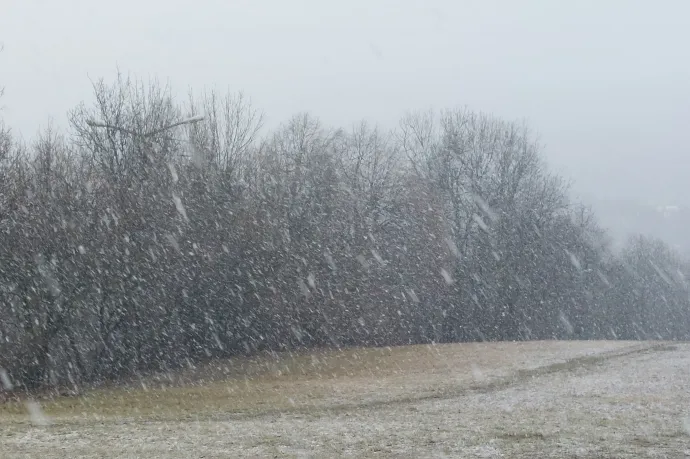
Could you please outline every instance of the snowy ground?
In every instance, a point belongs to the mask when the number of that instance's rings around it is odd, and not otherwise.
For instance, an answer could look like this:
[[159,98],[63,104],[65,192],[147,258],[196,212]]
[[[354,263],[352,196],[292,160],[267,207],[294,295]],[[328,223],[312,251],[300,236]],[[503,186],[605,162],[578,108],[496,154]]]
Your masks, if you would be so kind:
[[[270,371],[239,384],[236,377],[206,384],[210,387],[224,387],[225,398],[198,385],[195,392],[145,390],[104,393],[86,403],[60,401],[43,404],[51,425],[34,425],[11,407],[0,410],[0,458],[48,457],[176,458],[265,457],[376,457],[419,458],[427,457],[532,458],[690,457],[690,344],[585,342],[513,343],[398,348],[364,359],[360,369],[349,360],[349,374],[325,376],[338,362],[332,355],[308,358],[326,365],[313,375],[302,371],[287,375]],[[188,406],[180,401],[178,412],[171,404],[169,398],[188,397],[197,400]],[[166,410],[144,409],[145,401],[153,399]],[[259,402],[288,398],[288,404]],[[349,355],[368,356],[364,350]],[[225,399],[231,400],[233,405],[223,405]],[[203,397],[216,397],[209,403]]]

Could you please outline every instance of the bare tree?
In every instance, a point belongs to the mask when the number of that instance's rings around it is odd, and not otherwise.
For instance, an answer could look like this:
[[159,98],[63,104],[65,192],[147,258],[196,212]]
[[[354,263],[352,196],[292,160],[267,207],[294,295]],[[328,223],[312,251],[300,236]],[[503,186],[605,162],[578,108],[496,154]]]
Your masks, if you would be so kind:
[[399,128],[396,133],[401,150],[408,160],[410,165],[417,175],[429,180],[432,180],[432,174],[436,172],[433,167],[432,163],[436,158],[436,153],[440,139],[438,131],[438,124],[434,112],[430,111],[424,112],[414,112],[406,114],[399,123]]
[[371,127],[364,121],[353,128],[351,132],[340,137],[338,145],[338,155],[342,160],[344,181],[350,194],[355,227],[354,244],[360,244],[369,233],[377,233],[386,226],[392,223],[398,194],[401,190],[401,171],[400,152],[391,133],[382,133],[377,127]]
[[242,94],[219,96],[211,90],[179,107],[169,89],[119,76],[113,84],[94,83],[94,104],[72,110],[70,137],[49,126],[26,148],[3,126],[0,130],[0,342],[0,363],[21,386],[76,385],[169,369],[212,358],[299,347],[396,344],[485,339],[529,339],[618,337],[688,339],[690,323],[687,319],[690,265],[661,242],[636,238],[620,256],[608,250],[605,234],[590,211],[568,198],[568,182],[548,170],[536,135],[524,125],[465,109],[408,114],[393,133],[362,122],[349,130],[329,129],[309,114],[299,114],[265,136],[261,136],[263,117]]
[[188,128],[192,158],[197,165],[210,164],[231,175],[236,174],[241,168],[242,162],[246,160],[258,138],[258,134],[263,126],[264,117],[262,113],[254,108],[250,100],[241,92],[236,94],[230,93],[220,96],[215,90],[211,90],[196,98],[192,92],[189,96],[189,101],[186,109],[192,116],[203,112],[206,117],[206,122],[202,124],[197,124]]
[[146,85],[119,74],[116,82],[109,86],[102,80],[93,84],[95,99],[95,106],[89,108],[82,104],[70,113],[70,123],[77,142],[91,154],[104,172],[111,178],[121,180],[130,180],[148,170],[152,165],[156,167],[163,166],[178,154],[180,142],[167,127],[174,125],[182,119],[179,108],[173,103],[169,88],[162,87],[155,80]]

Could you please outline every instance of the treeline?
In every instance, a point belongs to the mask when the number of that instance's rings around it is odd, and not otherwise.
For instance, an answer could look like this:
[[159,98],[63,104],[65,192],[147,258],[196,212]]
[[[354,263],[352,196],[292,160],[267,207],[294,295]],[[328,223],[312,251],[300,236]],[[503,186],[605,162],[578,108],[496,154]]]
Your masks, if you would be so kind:
[[[585,206],[569,200],[567,182],[547,169],[535,138],[525,126],[465,110],[410,114],[391,132],[363,123],[349,129],[330,129],[308,114],[297,115],[269,134],[262,132],[262,115],[240,94],[203,93],[178,104],[166,89],[119,78],[113,85],[95,84],[95,102],[72,110],[67,134],[46,128],[29,146],[17,140],[5,126],[0,132],[0,363],[16,386],[28,388],[105,381],[240,354],[307,347],[368,346],[484,340],[573,339],[687,339],[690,335],[689,292],[685,277],[690,267],[663,243],[639,236],[620,254],[611,254],[605,233]],[[204,121],[164,129],[182,118],[205,114]]]

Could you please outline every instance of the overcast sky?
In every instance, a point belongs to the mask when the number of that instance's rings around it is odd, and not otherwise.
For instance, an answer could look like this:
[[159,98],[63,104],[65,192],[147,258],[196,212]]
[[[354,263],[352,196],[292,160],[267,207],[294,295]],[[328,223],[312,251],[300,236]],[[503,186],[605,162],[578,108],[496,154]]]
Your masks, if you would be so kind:
[[66,111],[91,95],[90,79],[113,78],[117,67],[142,78],[158,77],[183,97],[188,88],[216,87],[245,91],[267,115],[270,123],[277,123],[299,111],[308,110],[329,124],[347,125],[363,117],[392,127],[406,110],[465,106],[511,119],[526,119],[541,136],[551,166],[576,180],[578,190],[600,198],[625,198],[670,204],[690,204],[690,0],[566,0],[416,0],[120,0],[112,2],[68,0],[4,0],[0,6],[0,84],[6,87],[0,117],[27,139],[51,118],[64,126]]

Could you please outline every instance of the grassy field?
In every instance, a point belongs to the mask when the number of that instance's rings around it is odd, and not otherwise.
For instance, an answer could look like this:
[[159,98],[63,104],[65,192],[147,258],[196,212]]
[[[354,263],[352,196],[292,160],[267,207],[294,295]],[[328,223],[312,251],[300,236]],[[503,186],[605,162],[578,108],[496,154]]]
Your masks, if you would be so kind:
[[[682,410],[688,396],[676,392],[690,377],[678,360],[686,354],[665,344],[598,341],[580,342],[546,342],[461,344],[330,351],[296,354],[277,354],[225,361],[169,375],[157,375],[127,386],[91,390],[81,396],[0,404],[0,457],[445,457],[569,457],[626,457],[625,447],[654,452],[659,444],[672,442],[675,454],[667,457],[683,457],[686,448]],[[648,418],[674,412],[663,429],[666,436],[649,436],[658,423],[624,441],[617,437],[610,449],[623,451],[617,456],[598,456],[602,447],[592,448],[606,432],[630,432],[625,412],[639,406]],[[560,434],[569,431],[582,433],[582,437]]]

